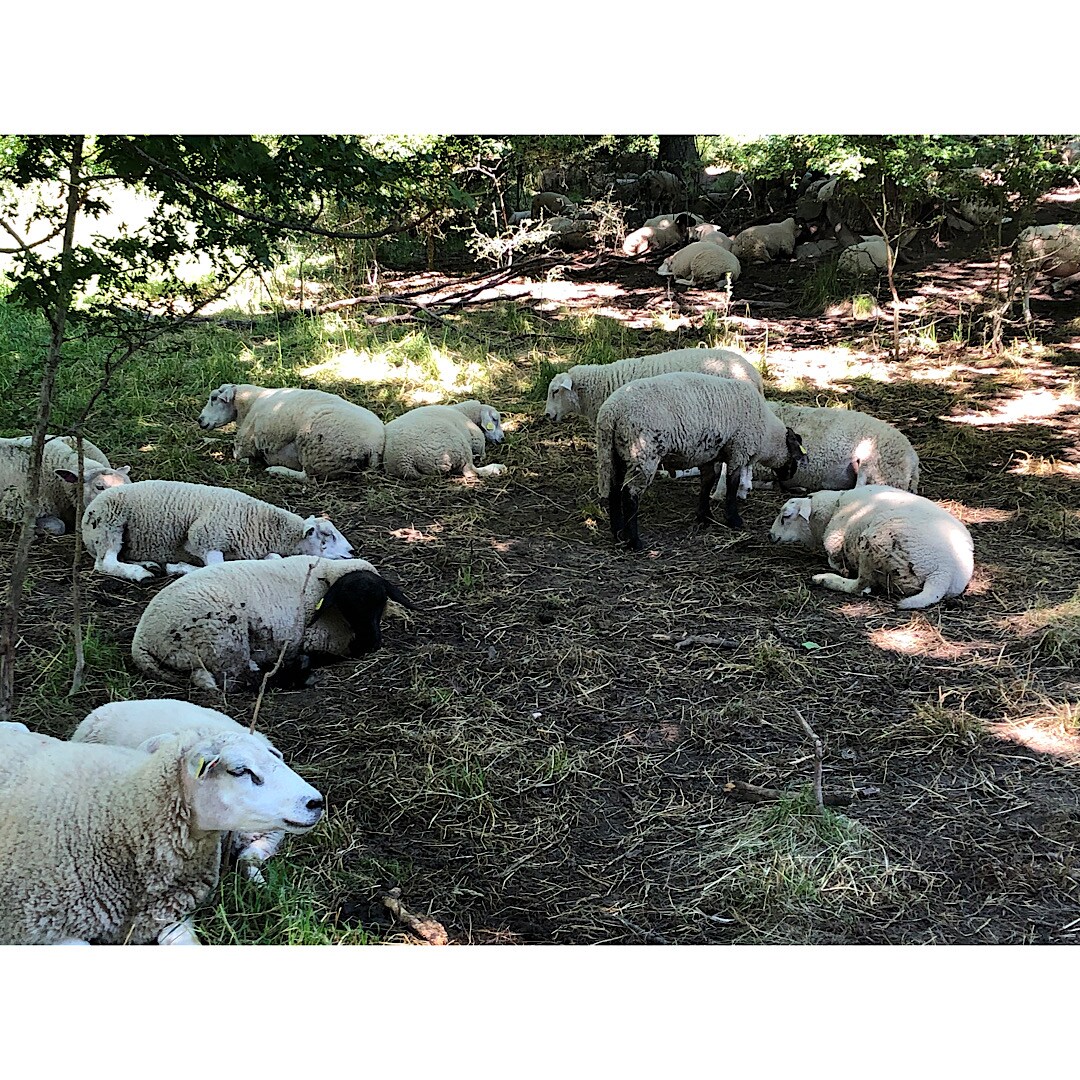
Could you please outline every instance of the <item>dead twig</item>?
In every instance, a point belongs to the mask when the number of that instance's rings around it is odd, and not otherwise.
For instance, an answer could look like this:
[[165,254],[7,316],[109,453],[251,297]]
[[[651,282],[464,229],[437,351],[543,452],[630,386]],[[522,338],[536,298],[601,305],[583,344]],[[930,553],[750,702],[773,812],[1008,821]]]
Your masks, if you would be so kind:
[[805,732],[813,742],[814,750],[814,775],[813,782],[815,801],[819,808],[824,806],[822,787],[822,769],[823,749],[821,741],[797,708],[792,708]]
[[[723,786],[724,793],[744,802],[755,803],[771,801],[776,801],[791,794],[780,789],[756,785],[741,781],[730,781]],[[837,806],[849,806],[854,800],[854,796],[834,795],[823,796],[823,805],[832,807]]]
[[445,928],[436,920],[411,914],[401,902],[401,889],[395,887],[379,898],[393,917],[405,925],[425,942],[432,945],[448,945],[449,938]]
[[266,688],[269,682],[280,670],[289,642],[287,641],[282,644],[277,660],[272,668],[264,675],[255,704],[249,729],[250,734],[255,734],[256,725]]
[[666,641],[674,643],[673,647],[678,650],[688,648],[694,645],[706,645],[715,647],[720,649],[731,650],[735,649],[739,646],[740,642],[734,639],[721,637],[713,635],[691,635],[680,638],[672,634],[653,634],[650,639],[657,641]]

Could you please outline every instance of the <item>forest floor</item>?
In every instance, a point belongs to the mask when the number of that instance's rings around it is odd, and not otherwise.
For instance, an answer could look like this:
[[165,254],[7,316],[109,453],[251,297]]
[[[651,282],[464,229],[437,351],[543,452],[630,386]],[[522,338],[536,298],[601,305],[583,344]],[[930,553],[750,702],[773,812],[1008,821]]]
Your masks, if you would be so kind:
[[[208,941],[413,940],[382,901],[395,888],[407,910],[440,923],[451,943],[1070,943],[1080,931],[1080,324],[1078,294],[1035,293],[1033,330],[1012,326],[1006,352],[992,356],[974,334],[995,266],[970,242],[928,252],[896,275],[904,303],[902,359],[892,361],[887,289],[805,315],[796,299],[811,270],[795,263],[749,269],[725,311],[708,290],[669,289],[650,260],[566,258],[560,276],[509,283],[472,303],[425,343],[413,327],[366,328],[340,316],[315,367],[310,352],[283,353],[280,335],[201,329],[166,363],[129,373],[114,408],[86,433],[139,476],[227,482],[304,514],[326,510],[362,555],[402,585],[419,610],[387,613],[383,651],[321,671],[313,689],[266,692],[258,722],[294,767],[328,796],[328,820],[276,861],[269,893],[230,877],[197,924]],[[964,596],[915,613],[876,597],[852,598],[808,588],[819,558],[767,540],[781,496],[756,490],[745,505],[746,530],[694,529],[695,483],[659,480],[642,499],[643,554],[616,550],[597,500],[592,432],[581,420],[554,426],[542,413],[551,367],[698,343],[738,343],[765,367],[769,396],[804,404],[846,404],[888,420],[909,435],[921,458],[922,493],[956,513],[974,536],[977,572]],[[481,484],[433,480],[410,484],[377,475],[304,489],[232,462],[230,430],[203,435],[193,422],[210,389],[226,379],[317,384],[392,415],[438,391],[453,399],[475,392],[501,408],[508,438],[488,456],[510,470]],[[19,721],[61,737],[107,696],[187,696],[135,672],[127,649],[144,604],[162,583],[141,587],[81,571],[90,617],[88,686],[69,699],[72,537],[38,541],[22,623]],[[823,791],[846,804],[818,811],[809,792],[814,756],[800,713],[824,742]],[[249,720],[254,698],[193,693],[190,699]],[[781,799],[749,804],[724,789],[735,781],[781,790]],[[398,350],[377,385],[360,361],[386,342]],[[399,375],[412,360],[427,366],[429,384]],[[0,528],[3,579],[15,532]],[[1080,203],[1057,204],[1054,220],[1076,220]],[[21,427],[8,405],[1,433]]]

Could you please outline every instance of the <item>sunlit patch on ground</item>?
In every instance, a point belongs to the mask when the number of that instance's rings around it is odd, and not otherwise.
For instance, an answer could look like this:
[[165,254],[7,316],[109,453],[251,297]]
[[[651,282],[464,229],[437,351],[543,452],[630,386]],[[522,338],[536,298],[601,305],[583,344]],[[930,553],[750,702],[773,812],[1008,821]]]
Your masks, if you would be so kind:
[[1057,416],[1061,411],[1077,409],[1080,405],[1075,392],[1068,390],[1060,394],[1049,390],[1025,390],[1001,401],[988,410],[970,411],[964,414],[942,417],[949,422],[977,426],[987,426],[1003,424],[1017,424],[1044,421]]
[[301,375],[313,379],[327,378],[356,383],[401,383],[404,398],[410,406],[438,403],[451,397],[472,392],[475,383],[488,376],[477,363],[456,358],[433,345],[425,359],[416,360],[389,352],[343,351],[322,362],[301,369]]
[[965,641],[950,641],[924,616],[916,616],[908,625],[871,630],[868,636],[871,643],[882,650],[912,656],[920,656],[938,660],[973,659],[999,653],[1002,648],[1001,643],[988,639],[977,639]]
[[1017,475],[1042,477],[1055,476],[1060,476],[1073,480],[1080,480],[1080,464],[1066,461],[1062,461],[1054,457],[1046,457],[1019,451],[1017,460],[1015,460],[1009,471]]
[[1072,765],[1080,764],[1080,705],[1067,702],[1036,716],[1020,718],[989,726],[988,730],[998,739],[1019,744],[1040,753],[1050,754],[1066,759],[1066,763]]

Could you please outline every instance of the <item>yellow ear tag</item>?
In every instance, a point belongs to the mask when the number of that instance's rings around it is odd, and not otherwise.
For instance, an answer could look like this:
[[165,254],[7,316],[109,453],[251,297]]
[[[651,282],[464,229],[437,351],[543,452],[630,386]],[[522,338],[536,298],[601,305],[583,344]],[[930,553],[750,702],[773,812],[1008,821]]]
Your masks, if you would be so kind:
[[799,450],[800,454],[807,455],[807,452],[804,446],[800,443]]
[[201,778],[206,768],[206,758],[200,758],[196,771],[196,777]]
[[320,598],[314,607],[315,612],[319,611],[323,605],[324,598]]
[[484,427],[485,430],[491,431],[495,429],[495,425],[491,421],[485,422]]

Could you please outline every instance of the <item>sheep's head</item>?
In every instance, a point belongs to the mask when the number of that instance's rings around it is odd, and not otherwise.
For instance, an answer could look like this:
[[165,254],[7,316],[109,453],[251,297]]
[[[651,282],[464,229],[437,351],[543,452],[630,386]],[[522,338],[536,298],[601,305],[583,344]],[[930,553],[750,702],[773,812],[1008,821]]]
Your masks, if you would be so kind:
[[238,414],[235,405],[235,400],[237,388],[235,384],[224,384],[211,393],[208,401],[201,413],[198,421],[201,428],[209,430],[221,427],[235,420]]
[[317,605],[309,626],[330,612],[336,612],[347,622],[354,635],[350,648],[350,655],[356,657],[378,650],[382,643],[380,622],[388,599],[411,609],[415,608],[399,587],[374,571],[358,570],[343,575],[332,584]]
[[[109,488],[132,483],[129,476],[130,466],[124,466],[118,469],[105,468],[100,466],[86,467],[89,463],[84,462],[84,488],[83,501],[84,507],[88,505],[98,496]],[[78,474],[72,470],[58,468],[54,473],[67,484],[78,485]]]
[[800,543],[806,546],[813,546],[809,526],[812,506],[810,497],[791,499],[787,501],[774,521],[770,530],[770,539],[774,542],[789,542]]
[[185,800],[190,808],[194,827],[201,831],[255,833],[282,830],[292,833],[304,833],[314,827],[322,817],[325,803],[320,793],[284,764],[279,753],[248,733],[196,734],[161,736],[159,741],[149,740],[141,746],[153,754],[179,755]]
[[327,517],[310,516],[303,521],[303,535],[295,554],[321,557],[331,559],[347,559],[353,557],[353,547]]
[[783,483],[791,480],[795,475],[799,465],[807,463],[808,455],[800,435],[791,428],[787,426],[785,438],[786,451],[787,457],[785,462],[774,470],[774,475],[777,482]]
[[571,376],[567,373],[560,373],[552,378],[549,384],[545,414],[548,418],[557,422],[574,415],[580,412],[580,404],[578,396],[573,387]]
[[504,435],[501,423],[501,417],[498,411],[489,405],[482,405],[480,409],[480,426],[487,441],[497,443],[503,440]]

